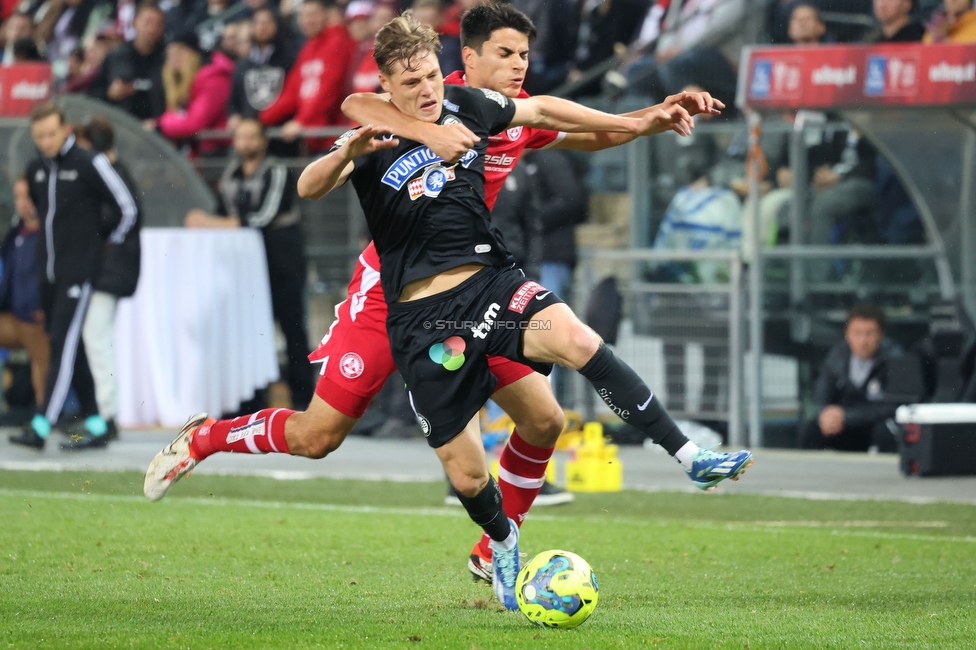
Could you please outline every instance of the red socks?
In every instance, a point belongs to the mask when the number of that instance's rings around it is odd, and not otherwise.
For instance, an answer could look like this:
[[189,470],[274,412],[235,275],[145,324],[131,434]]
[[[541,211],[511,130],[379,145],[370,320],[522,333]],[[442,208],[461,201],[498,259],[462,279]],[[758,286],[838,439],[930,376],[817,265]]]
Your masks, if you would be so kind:
[[[548,463],[554,452],[554,448],[541,448],[530,445],[521,438],[516,430],[512,434],[500,457],[498,481],[502,494],[504,511],[520,528],[527,513],[545,481],[545,474]],[[483,534],[479,547],[484,557],[490,557],[490,538]]]
[[193,434],[190,444],[190,454],[199,461],[204,459],[216,452],[229,452],[253,454],[263,454],[272,452],[290,454],[285,438],[285,425],[287,418],[296,411],[286,409],[265,409],[256,413],[229,420],[223,420],[201,427]]

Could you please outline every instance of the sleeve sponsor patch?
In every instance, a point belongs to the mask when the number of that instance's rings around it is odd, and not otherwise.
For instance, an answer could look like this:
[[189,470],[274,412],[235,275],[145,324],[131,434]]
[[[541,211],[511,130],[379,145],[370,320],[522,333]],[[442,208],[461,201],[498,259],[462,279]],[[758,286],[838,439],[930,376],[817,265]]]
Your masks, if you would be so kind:
[[530,281],[523,284],[513,295],[508,306],[508,310],[521,314],[523,314],[530,301],[535,295],[545,290],[544,287],[536,282]]
[[505,96],[498,92],[490,89],[481,88],[479,89],[487,98],[496,102],[500,107],[505,108],[509,105],[509,99]]

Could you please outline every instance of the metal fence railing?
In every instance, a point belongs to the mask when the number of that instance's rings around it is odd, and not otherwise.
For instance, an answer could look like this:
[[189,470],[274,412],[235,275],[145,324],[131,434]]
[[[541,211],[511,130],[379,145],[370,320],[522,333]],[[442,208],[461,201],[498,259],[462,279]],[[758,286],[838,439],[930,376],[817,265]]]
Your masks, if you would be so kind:
[[[586,314],[594,287],[604,277],[615,276],[623,302],[622,316],[616,347],[617,353],[641,375],[669,411],[677,418],[727,422],[730,444],[742,444],[744,440],[742,421],[744,304],[742,261],[738,251],[679,251],[582,249],[580,255],[574,303],[577,314]],[[657,264],[712,264],[724,267],[727,281],[707,284],[685,284],[647,281]],[[588,418],[598,416],[604,407],[596,399],[589,385],[580,377],[574,384],[571,400]]]

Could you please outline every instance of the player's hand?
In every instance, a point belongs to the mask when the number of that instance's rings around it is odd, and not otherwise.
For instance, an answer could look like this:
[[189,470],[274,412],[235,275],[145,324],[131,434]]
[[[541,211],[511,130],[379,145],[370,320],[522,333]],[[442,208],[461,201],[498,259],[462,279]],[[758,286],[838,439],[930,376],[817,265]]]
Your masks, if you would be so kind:
[[392,148],[399,144],[399,140],[395,137],[387,139],[376,139],[376,136],[390,134],[390,128],[380,126],[366,125],[356,131],[342,147],[348,160],[352,160],[360,156],[366,155],[378,150]]
[[440,125],[431,125],[430,135],[425,142],[432,152],[447,162],[452,164],[457,162],[481,139],[464,125],[459,123]]
[[721,110],[727,107],[726,105],[706,92],[690,92],[684,91],[674,95],[668,96],[662,104],[665,109],[671,106],[678,105],[685,109],[691,117],[701,114],[715,116],[721,114]]
[[690,136],[695,126],[694,120],[690,113],[680,104],[674,104],[662,109],[670,118],[667,128],[682,136]]
[[[638,135],[643,136],[647,136],[659,134],[672,128],[673,120],[671,112],[658,107],[650,109],[639,118]],[[680,117],[678,121],[680,125]]]

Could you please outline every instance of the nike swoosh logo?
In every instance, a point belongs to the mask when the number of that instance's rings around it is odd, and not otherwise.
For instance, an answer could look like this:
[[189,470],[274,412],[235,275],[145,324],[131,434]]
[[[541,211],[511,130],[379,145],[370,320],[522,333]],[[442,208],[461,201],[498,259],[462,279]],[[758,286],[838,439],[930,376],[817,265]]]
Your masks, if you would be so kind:
[[552,291],[547,291],[545,292],[540,294],[535,297],[536,300],[541,300],[548,296],[551,292]]
[[653,398],[653,393],[651,393],[643,405],[638,406],[638,410],[643,411],[646,409],[650,402]]

